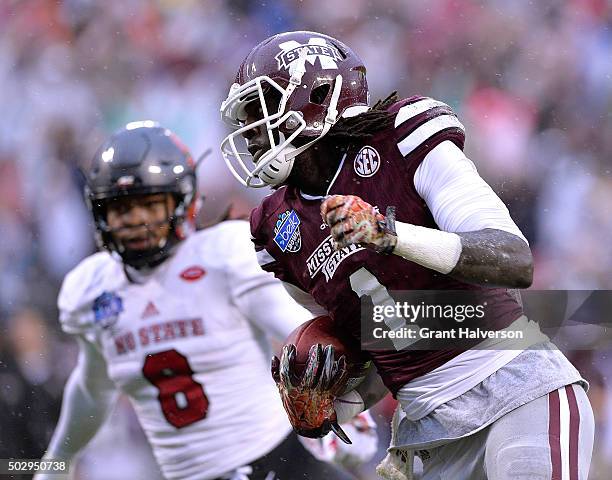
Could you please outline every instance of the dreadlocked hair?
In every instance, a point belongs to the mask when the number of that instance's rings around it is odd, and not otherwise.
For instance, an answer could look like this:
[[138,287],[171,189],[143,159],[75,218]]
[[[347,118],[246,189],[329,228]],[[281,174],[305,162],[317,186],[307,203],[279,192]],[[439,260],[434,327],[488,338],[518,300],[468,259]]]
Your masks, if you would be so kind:
[[353,117],[342,118],[331,128],[326,137],[338,146],[339,144],[346,145],[358,140],[366,140],[375,134],[392,126],[394,122],[395,113],[388,111],[388,108],[399,100],[396,90],[382,100],[378,100],[372,108],[365,112]]

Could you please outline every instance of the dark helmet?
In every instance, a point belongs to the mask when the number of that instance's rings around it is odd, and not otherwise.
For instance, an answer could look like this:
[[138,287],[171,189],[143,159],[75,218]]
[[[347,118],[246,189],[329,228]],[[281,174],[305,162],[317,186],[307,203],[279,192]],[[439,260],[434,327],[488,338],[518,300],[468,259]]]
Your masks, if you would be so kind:
[[[194,227],[198,201],[195,165],[189,152],[175,134],[151,121],[131,123],[111,136],[99,149],[94,158],[92,166],[88,174],[85,195],[96,226],[98,246],[119,254],[125,263],[136,268],[156,266],[170,255],[175,247]],[[158,193],[171,193],[175,200],[175,210],[169,213],[170,232],[164,244],[146,251],[132,251],[125,248],[114,239],[106,220],[107,206],[109,200],[125,196],[155,194]]]
[[[361,59],[348,47],[334,38],[316,32],[299,31],[278,34],[263,41],[252,50],[242,63],[227,98],[221,106],[222,118],[236,130],[224,139],[221,147],[226,163],[235,177],[246,186],[257,187],[279,184],[288,177],[295,156],[304,151],[325,135],[342,116],[350,116],[364,111],[370,101],[366,77],[366,69]],[[254,169],[248,168],[242,158],[250,154],[238,151],[235,140],[247,131],[265,124],[271,140],[271,149],[260,157]],[[259,100],[263,113],[263,119],[244,126],[246,104]],[[270,94],[280,97],[279,107],[270,109]],[[298,148],[290,143],[299,137],[303,139]]]

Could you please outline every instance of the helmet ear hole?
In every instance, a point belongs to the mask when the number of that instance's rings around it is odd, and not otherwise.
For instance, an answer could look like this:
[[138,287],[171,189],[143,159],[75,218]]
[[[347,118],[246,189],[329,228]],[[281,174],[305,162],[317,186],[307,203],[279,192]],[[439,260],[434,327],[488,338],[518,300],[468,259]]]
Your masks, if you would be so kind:
[[310,102],[315,104],[322,105],[324,102],[332,86],[328,83],[324,84],[320,85],[313,89],[310,94]]

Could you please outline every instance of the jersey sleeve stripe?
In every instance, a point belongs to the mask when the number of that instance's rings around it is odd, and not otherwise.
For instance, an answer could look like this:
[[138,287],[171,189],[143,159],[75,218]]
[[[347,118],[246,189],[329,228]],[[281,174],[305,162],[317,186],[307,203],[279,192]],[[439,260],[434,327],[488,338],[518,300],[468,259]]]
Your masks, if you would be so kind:
[[450,107],[446,106],[439,107],[433,107],[407,120],[396,129],[397,143],[400,143],[418,128],[434,118],[445,115],[456,116]]
[[260,266],[263,267],[272,263],[276,261],[275,260],[273,256],[265,249],[262,249],[256,253],[257,259]]
[[398,147],[402,155],[405,157],[407,156],[430,138],[441,131],[451,128],[457,128],[464,132],[465,130],[463,126],[456,116],[452,115],[441,115],[427,121],[413,131],[401,141],[398,143]]
[[395,128],[397,128],[405,122],[410,119],[433,108],[440,107],[445,107],[449,109],[451,108],[444,103],[430,98],[425,98],[413,103],[402,107],[398,112],[395,119]]

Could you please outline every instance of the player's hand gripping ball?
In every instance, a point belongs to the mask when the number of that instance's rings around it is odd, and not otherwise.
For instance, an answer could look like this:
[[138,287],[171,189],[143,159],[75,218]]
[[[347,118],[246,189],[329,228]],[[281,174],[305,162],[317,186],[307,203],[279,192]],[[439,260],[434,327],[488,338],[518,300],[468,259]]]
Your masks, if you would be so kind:
[[374,207],[356,195],[334,195],[325,199],[321,206],[321,214],[324,222],[329,225],[336,249],[340,249],[353,244],[359,244],[380,253],[391,253],[397,242],[397,237],[391,222]]
[[321,344],[312,345],[309,352],[308,361],[301,376],[296,365],[296,345],[288,344],[283,347],[281,358],[273,357],[272,362],[272,375],[278,387],[285,410],[294,429],[299,435],[311,438],[318,438],[322,437],[332,430],[346,443],[352,443],[338,424],[334,407],[334,399],[342,393],[347,384],[348,376],[346,361],[343,355],[336,361],[333,345],[328,345],[322,348]]
[[310,320],[297,327],[289,336],[283,349],[281,358],[274,357],[272,361],[272,375],[278,387],[284,406],[294,430],[302,436],[313,438],[322,437],[332,429],[346,444],[351,442],[338,425],[334,404],[335,399],[353,389],[365,378],[371,363],[369,357],[361,349],[361,344],[344,329],[339,327],[329,316],[323,315]]

